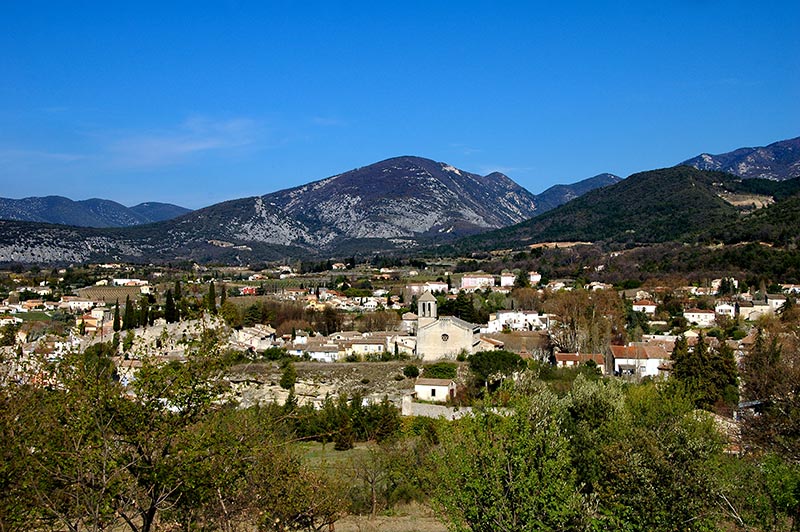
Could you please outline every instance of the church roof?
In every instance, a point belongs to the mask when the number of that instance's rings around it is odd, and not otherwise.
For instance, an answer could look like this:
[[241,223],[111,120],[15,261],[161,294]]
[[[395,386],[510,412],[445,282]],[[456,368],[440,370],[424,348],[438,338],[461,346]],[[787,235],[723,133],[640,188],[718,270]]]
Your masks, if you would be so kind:
[[418,302],[435,302],[436,298],[429,292],[431,291],[426,291],[418,300]]

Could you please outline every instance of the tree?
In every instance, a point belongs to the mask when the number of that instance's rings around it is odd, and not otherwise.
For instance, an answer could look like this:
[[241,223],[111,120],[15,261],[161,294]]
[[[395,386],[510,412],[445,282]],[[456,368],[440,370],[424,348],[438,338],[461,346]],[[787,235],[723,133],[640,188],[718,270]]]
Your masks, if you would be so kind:
[[167,323],[173,323],[178,321],[177,310],[171,289],[168,289],[165,298],[164,317]]
[[442,361],[423,367],[423,375],[425,378],[448,379],[455,379],[457,375],[458,365],[454,363]]
[[139,303],[137,317],[137,322],[140,327],[145,327],[148,325],[150,318],[149,300],[147,295],[142,295]]
[[520,270],[517,275],[514,282],[514,288],[530,288],[530,282],[528,274],[524,270]]
[[230,326],[237,329],[242,327],[244,322],[241,310],[236,304],[228,300],[220,305],[219,313],[225,322]]
[[614,290],[602,290],[591,292],[584,290],[573,290],[553,293],[544,304],[544,310],[555,316],[555,324],[550,331],[551,342],[563,352],[606,353],[613,340],[620,340],[624,338],[624,323],[625,311],[624,306]]
[[498,531],[578,530],[584,528],[587,520],[583,507],[583,499],[578,491],[570,461],[570,443],[561,426],[566,413],[562,401],[544,387],[539,387],[533,396],[517,398],[512,410],[503,415],[484,409],[479,409],[455,422],[451,429],[442,434],[440,448],[434,455],[435,464],[433,502],[446,516],[451,530],[481,532]]
[[725,342],[721,343],[718,348],[710,348],[701,334],[695,346],[690,348],[685,338],[681,336],[676,342],[672,355],[673,363],[672,378],[693,392],[696,396],[696,405],[701,408],[709,409],[717,403],[733,406],[738,400],[738,376],[733,351]]
[[123,330],[128,330],[136,327],[136,322],[135,311],[131,302],[130,296],[126,296],[125,308],[123,316],[122,327]]
[[213,314],[217,314],[216,299],[216,294],[215,285],[212,280],[209,285],[209,289],[207,295],[207,299],[206,301],[208,310]]
[[496,350],[492,351],[483,351],[473,354],[469,359],[469,367],[477,381],[482,385],[488,386],[490,382],[499,382],[507,378],[515,371],[521,371],[526,367],[525,363],[520,356],[515,353],[503,350]]
[[121,330],[121,323],[119,307],[119,300],[117,300],[115,306],[113,320],[113,330],[115,333]]
[[420,373],[419,368],[415,365],[408,365],[403,368],[403,373],[405,377],[410,378],[414,378],[418,377]]
[[221,286],[220,293],[220,307],[225,304],[225,303],[227,299],[227,290],[225,285],[224,282]]
[[182,295],[181,286],[180,280],[176,280],[174,286],[174,297],[176,301],[178,301],[182,299]]
[[594,484],[599,503],[596,529],[636,531],[713,530],[718,508],[718,477],[717,465],[722,453],[722,440],[711,416],[695,410],[692,394],[683,392],[678,387],[660,389],[653,385],[641,385],[629,389],[621,412],[609,419],[602,431],[606,436],[601,438],[598,474]]
[[318,530],[344,515],[343,486],[309,469],[292,454],[268,409],[239,409],[222,403],[226,391],[219,378],[227,360],[214,333],[206,332],[188,347],[186,361],[164,363],[146,356],[132,386],[135,399],[117,382],[106,344],[97,344],[83,353],[70,353],[46,368],[61,387],[12,386],[0,393],[0,522],[1,530],[68,530],[72,532],[128,529],[132,532],[152,532],[159,520],[174,522],[183,530],[235,530],[246,524],[265,530]]
[[[757,333],[755,344],[743,359],[743,374],[745,398],[759,402],[759,415],[746,416],[743,426],[743,433],[748,443],[764,451],[770,452],[795,465],[800,464],[800,340],[798,340],[796,325],[778,322],[773,331],[761,330]],[[800,507],[795,521],[800,525]]]
[[0,328],[0,346],[11,346],[15,345],[16,341],[16,334],[20,327],[18,324],[6,324]]
[[296,384],[297,378],[297,374],[296,370],[294,366],[291,362],[287,362],[284,366],[282,374],[279,381],[279,385],[283,388],[287,390],[292,390]]
[[135,335],[133,331],[129,329],[124,337],[122,342],[123,352],[127,353],[130,352],[133,346]]

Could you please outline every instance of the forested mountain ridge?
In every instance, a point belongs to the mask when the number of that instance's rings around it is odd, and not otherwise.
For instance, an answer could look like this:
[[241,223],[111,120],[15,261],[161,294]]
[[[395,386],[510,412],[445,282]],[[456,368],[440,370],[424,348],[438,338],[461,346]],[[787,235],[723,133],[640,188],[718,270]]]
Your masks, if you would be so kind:
[[689,243],[715,241],[730,243],[761,241],[782,245],[794,240],[800,231],[800,179],[777,182],[758,179],[744,180],[731,174],[698,170],[687,165],[634,174],[616,185],[593,191],[549,212],[517,225],[463,239],[453,246],[459,252],[520,247],[539,242],[558,241],[585,241],[624,244],[648,244],[668,242],[684,242]]

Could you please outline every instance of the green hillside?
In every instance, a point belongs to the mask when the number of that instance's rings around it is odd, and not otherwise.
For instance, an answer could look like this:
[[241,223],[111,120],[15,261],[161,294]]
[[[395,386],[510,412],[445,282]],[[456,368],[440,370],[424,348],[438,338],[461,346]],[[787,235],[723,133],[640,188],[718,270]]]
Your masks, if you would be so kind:
[[693,240],[711,228],[740,217],[738,209],[718,197],[719,184],[731,181],[735,177],[723,173],[702,171],[683,166],[639,173],[632,175],[618,184],[590,192],[556,209],[517,225],[462,240],[458,245],[459,249],[482,249],[505,248],[549,241],[579,241],[631,243],[654,243],[672,241]]

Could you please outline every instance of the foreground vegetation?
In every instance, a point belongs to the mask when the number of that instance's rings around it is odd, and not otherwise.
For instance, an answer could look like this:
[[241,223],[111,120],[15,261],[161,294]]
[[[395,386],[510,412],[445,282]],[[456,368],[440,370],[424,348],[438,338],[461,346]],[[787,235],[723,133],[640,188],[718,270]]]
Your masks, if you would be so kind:
[[[223,376],[232,357],[221,351],[214,333],[208,331],[191,349],[185,362],[160,364],[147,358],[131,388],[124,388],[114,379],[114,366],[101,349],[73,354],[39,369],[34,380],[25,386],[5,381],[0,398],[0,437],[4,443],[0,474],[0,530],[187,530],[323,530],[349,512],[374,515],[409,501],[431,505],[452,530],[797,530],[800,522],[800,463],[798,459],[797,348],[794,322],[790,318],[766,324],[743,368],[745,397],[771,397],[761,414],[745,423],[744,438],[721,428],[717,417],[696,407],[710,404],[707,381],[688,370],[668,382],[635,384],[602,378],[587,368],[554,371],[535,365],[514,379],[483,389],[472,415],[453,422],[420,418],[402,419],[390,404],[365,405],[359,397],[342,397],[316,410],[288,400],[286,404],[239,410],[230,400]],[[477,360],[472,369],[477,379],[487,370]],[[357,447],[337,460],[337,452]]]

